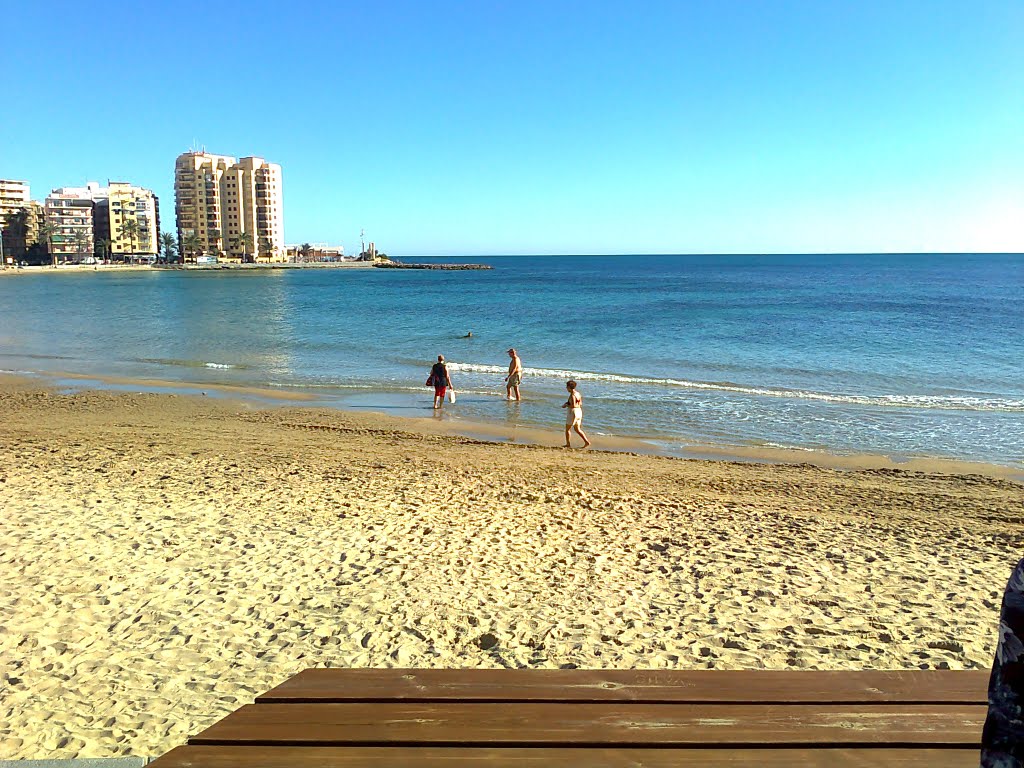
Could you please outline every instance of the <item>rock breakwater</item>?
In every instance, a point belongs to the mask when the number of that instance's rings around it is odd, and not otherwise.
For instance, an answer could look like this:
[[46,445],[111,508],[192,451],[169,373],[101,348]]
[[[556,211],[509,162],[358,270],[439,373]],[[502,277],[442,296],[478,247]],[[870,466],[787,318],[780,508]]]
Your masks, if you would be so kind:
[[466,270],[492,270],[493,266],[482,264],[464,264],[404,263],[393,261],[373,264],[376,268],[387,269],[412,269],[435,270],[463,271]]

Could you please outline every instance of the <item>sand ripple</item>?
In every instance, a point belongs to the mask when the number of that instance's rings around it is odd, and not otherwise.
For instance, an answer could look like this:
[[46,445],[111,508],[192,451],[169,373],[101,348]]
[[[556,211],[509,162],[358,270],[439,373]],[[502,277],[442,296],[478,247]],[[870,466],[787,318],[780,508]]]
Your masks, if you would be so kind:
[[384,419],[294,409],[264,412],[179,397],[91,394],[63,397],[17,388],[0,395],[6,415],[0,450],[0,610],[0,758],[159,755],[303,668],[319,666],[715,668],[989,668],[1002,585],[1024,541],[1024,488],[1005,481],[880,471],[849,473],[804,466],[778,467],[565,452],[411,433]]

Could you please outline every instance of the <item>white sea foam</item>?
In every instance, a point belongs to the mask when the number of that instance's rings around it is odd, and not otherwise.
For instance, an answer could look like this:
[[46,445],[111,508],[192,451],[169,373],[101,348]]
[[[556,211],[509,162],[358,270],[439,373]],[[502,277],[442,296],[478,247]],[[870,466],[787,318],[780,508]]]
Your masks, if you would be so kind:
[[[670,387],[701,391],[717,391],[759,396],[819,401],[831,403],[886,407],[896,407],[947,410],[1024,412],[1024,399],[989,397],[925,395],[875,395],[839,394],[800,390],[746,386],[730,383],[703,382],[680,379],[643,377],[601,372],[574,371],[528,367],[523,370],[524,375],[555,379],[572,379],[647,386]],[[500,366],[469,363],[449,363],[449,368],[458,371],[497,374],[504,374],[507,369]]]
[[216,369],[232,369],[236,367],[236,366],[229,364],[224,364],[212,362],[204,362],[204,367]]

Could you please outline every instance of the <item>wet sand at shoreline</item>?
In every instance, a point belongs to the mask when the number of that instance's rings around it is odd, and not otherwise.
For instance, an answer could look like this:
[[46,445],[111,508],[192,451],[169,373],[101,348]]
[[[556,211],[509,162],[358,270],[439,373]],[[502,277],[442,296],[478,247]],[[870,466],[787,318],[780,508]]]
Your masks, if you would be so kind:
[[[429,396],[408,399],[423,402],[422,412],[431,416],[410,416],[401,408],[395,409],[377,402],[373,393],[368,393],[371,406],[350,395],[327,403],[320,395],[301,389],[271,388],[240,384],[177,381],[117,376],[102,376],[62,371],[34,374],[38,386],[48,386],[67,392],[87,390],[96,386],[107,389],[192,395],[200,394],[240,400],[259,407],[295,402],[323,408],[335,408],[372,417],[398,417],[406,429],[433,434],[456,435],[494,442],[553,447],[561,447],[564,439],[561,431],[517,424],[471,421],[445,411],[431,413]],[[821,467],[846,470],[891,469],[938,474],[977,474],[1024,483],[1024,467],[936,457],[893,457],[876,454],[841,454],[795,448],[693,444],[680,448],[636,437],[595,433],[599,439],[595,450],[706,460],[776,464],[813,464]]]
[[1004,479],[885,468],[841,471],[815,466],[704,461],[504,444],[428,431],[416,420],[303,407],[298,403],[260,409],[251,403],[180,395],[86,392],[61,396],[30,381],[0,380],[0,564],[6,577],[0,583],[0,759],[160,754],[306,666],[715,668],[729,669],[989,668],[1001,591],[1024,542],[1024,486]]

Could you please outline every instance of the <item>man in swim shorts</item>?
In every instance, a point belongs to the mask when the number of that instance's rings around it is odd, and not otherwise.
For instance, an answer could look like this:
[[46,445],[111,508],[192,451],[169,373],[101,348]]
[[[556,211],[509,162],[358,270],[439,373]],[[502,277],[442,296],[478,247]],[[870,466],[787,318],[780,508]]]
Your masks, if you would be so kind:
[[521,361],[515,349],[511,348],[506,351],[511,358],[510,362],[508,375],[505,377],[507,394],[507,400],[521,401],[519,388],[522,378],[522,366]]

